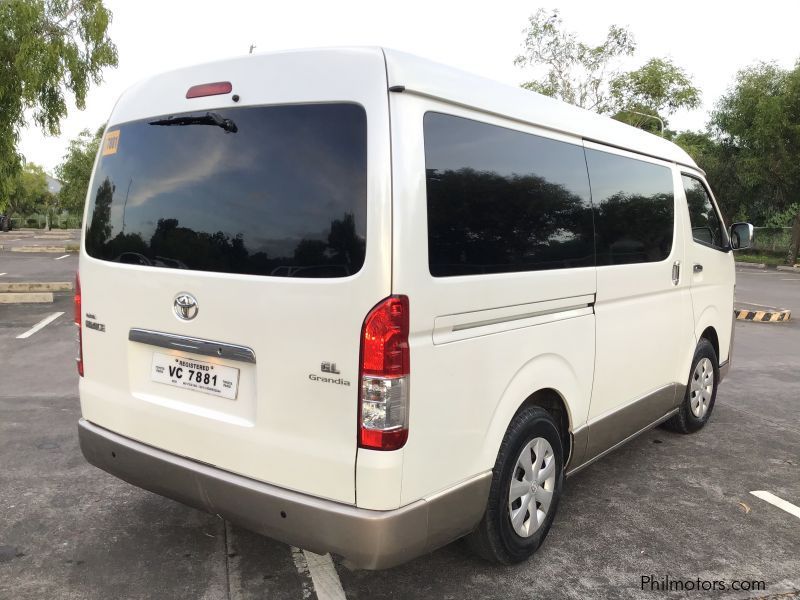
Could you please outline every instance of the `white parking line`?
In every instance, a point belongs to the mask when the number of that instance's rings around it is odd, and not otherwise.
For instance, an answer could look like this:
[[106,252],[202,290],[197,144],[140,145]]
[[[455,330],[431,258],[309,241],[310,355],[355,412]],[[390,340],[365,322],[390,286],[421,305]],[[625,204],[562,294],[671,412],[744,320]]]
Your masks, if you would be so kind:
[[45,327],[65,313],[63,312],[56,312],[47,317],[39,322],[30,329],[22,334],[18,335],[16,339],[26,339]]
[[0,276],[3,276],[7,274],[6,272],[2,272],[4,273],[0,273]]
[[800,518],[800,507],[793,504],[778,497],[767,491],[751,491],[750,493],[755,496],[799,518]]
[[70,256],[70,254],[66,254],[64,255],[56,258],[53,260],[60,260],[66,258]]
[[346,600],[346,596],[331,558],[330,554],[319,555],[312,552],[292,547],[292,552],[295,565],[300,573],[310,575],[313,588],[318,600]]

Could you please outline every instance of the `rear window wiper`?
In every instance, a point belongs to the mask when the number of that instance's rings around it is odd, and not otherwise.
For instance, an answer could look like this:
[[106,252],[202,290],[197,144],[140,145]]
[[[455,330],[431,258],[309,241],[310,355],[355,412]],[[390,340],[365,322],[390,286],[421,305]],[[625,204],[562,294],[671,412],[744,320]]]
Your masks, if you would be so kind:
[[175,125],[214,125],[220,127],[227,132],[235,133],[239,130],[236,125],[231,119],[225,118],[217,113],[212,112],[208,112],[203,116],[185,116],[171,117],[150,122],[150,125],[168,126]]

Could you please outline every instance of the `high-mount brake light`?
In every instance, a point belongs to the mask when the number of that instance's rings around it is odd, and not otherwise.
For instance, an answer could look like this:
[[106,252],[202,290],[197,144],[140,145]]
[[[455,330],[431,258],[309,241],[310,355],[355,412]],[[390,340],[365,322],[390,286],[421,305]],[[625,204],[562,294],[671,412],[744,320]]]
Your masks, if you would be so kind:
[[408,416],[410,361],[409,342],[409,301],[407,296],[395,295],[387,298],[374,307],[366,317],[362,328],[361,347],[359,414],[359,447],[376,450],[396,450],[403,447],[408,437]]
[[232,92],[232,83],[225,81],[197,85],[190,87],[186,94],[187,99],[209,96],[225,94]]
[[79,273],[76,273],[74,300],[74,319],[77,331],[77,346],[78,354],[76,358],[77,369],[79,376],[84,377],[84,370],[82,346],[82,310],[81,289]]

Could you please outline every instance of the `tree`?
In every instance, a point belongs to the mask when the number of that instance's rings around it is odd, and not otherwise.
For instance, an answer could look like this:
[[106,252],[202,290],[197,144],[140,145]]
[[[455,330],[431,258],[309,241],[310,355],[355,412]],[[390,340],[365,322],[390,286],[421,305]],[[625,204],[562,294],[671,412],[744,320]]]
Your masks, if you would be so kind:
[[529,24],[525,31],[524,53],[516,58],[515,65],[522,67],[546,67],[547,71],[542,77],[523,83],[522,87],[601,113],[609,112],[613,108],[608,86],[609,79],[614,77],[613,63],[618,57],[632,55],[636,47],[635,41],[628,29],[613,25],[608,30],[605,41],[600,45],[592,46],[579,41],[574,33],[563,30],[563,24],[558,9],[549,13],[542,8],[529,18]]
[[800,243],[800,109],[800,61],[792,70],[783,69],[772,63],[760,63],[739,71],[733,84],[714,106],[707,132],[684,132],[674,139],[707,171],[709,182],[715,190],[726,220],[746,220],[769,226],[794,226],[791,247],[787,260],[795,263]]
[[103,68],[117,65],[117,49],[107,34],[112,15],[103,5],[102,0],[1,0],[0,5],[0,197],[9,194],[11,184],[21,167],[21,158],[16,149],[20,130],[27,125],[26,115],[31,115],[34,122],[47,134],[58,135],[60,122],[67,113],[67,95],[71,93],[78,108],[83,110],[90,83],[101,83]]
[[15,216],[22,216],[33,212],[46,211],[52,203],[52,195],[48,190],[46,174],[41,166],[29,162],[21,171],[17,173],[13,181],[8,186],[9,192],[5,200],[0,207],[0,212],[3,212],[10,217]]
[[605,41],[600,45],[592,46],[578,40],[575,34],[564,30],[558,9],[548,12],[540,8],[530,19],[525,32],[524,53],[515,59],[516,66],[546,69],[543,76],[522,84],[523,87],[599,113],[611,113],[617,119],[643,129],[662,134],[667,117],[680,108],[696,108],[700,102],[700,93],[684,70],[666,58],[652,58],[639,68],[628,72],[621,72],[615,68],[615,62],[622,57],[634,55],[637,43],[628,29],[615,25],[609,26]]
[[699,89],[694,86],[691,79],[684,70],[673,63],[670,59],[652,58],[638,69],[614,77],[610,82],[610,94],[617,111],[614,118],[640,128],[651,129],[660,119],[663,123],[677,110],[682,108],[693,109],[699,107],[701,97]]
[[73,213],[79,213],[83,208],[95,158],[103,135],[104,127],[102,126],[93,134],[88,130],[84,130],[70,142],[62,163],[56,169],[56,174],[62,182],[62,187],[59,193],[59,199],[61,207]]
[[711,132],[718,140],[727,159],[735,165],[738,194],[750,207],[750,217],[764,220],[783,211],[800,198],[800,78],[800,63],[791,71],[787,71],[772,63],[761,63],[738,72],[734,85],[718,102],[711,114]]

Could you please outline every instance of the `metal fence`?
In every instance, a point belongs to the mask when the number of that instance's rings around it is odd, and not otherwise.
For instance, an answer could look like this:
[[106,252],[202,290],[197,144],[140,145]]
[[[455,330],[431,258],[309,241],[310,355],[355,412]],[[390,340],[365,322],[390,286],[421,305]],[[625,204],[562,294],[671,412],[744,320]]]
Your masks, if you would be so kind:
[[[81,227],[82,215],[74,215],[66,213],[55,215],[51,215],[49,224],[52,229],[78,229]],[[22,228],[33,228],[44,229],[47,225],[47,217],[44,213],[40,214],[36,213],[22,217],[15,217],[11,220],[13,229]]]

